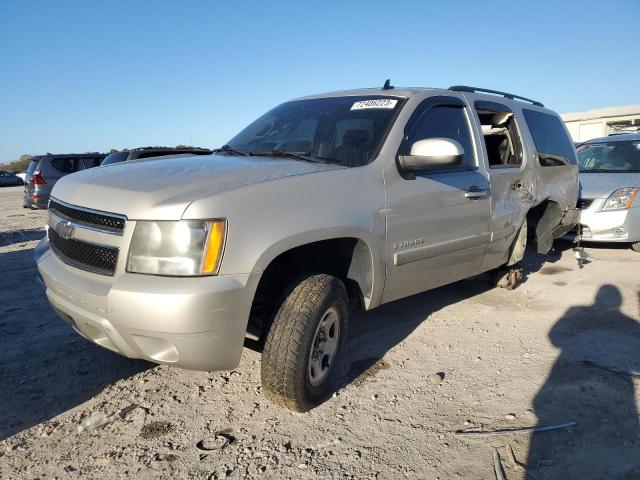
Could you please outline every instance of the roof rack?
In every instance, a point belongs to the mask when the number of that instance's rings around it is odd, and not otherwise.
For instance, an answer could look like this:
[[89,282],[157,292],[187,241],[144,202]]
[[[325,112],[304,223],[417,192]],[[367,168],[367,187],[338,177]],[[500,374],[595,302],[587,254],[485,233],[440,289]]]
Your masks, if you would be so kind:
[[505,92],[494,90],[476,87],[457,85],[455,86],[451,86],[448,90],[455,91],[473,93],[479,92],[482,93],[488,93],[502,96],[511,99],[522,100],[533,104],[537,106],[544,107],[544,106],[541,102],[537,101],[524,97]]

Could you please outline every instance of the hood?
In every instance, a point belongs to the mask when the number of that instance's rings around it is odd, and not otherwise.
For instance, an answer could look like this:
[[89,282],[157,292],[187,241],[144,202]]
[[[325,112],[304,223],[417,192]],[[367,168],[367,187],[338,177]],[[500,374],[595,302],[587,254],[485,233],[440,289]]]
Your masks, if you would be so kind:
[[588,173],[582,172],[579,174],[580,184],[580,198],[599,199],[603,199],[607,198],[616,190],[623,187],[632,187],[640,184],[640,173],[631,172],[627,173],[614,173],[596,172]]
[[187,156],[129,161],[79,172],[64,177],[54,185],[52,196],[70,204],[125,215],[131,219],[179,220],[187,207],[193,201],[212,196],[217,193],[255,183],[318,172],[346,168],[338,165],[317,164],[285,158],[233,156],[223,154],[208,156]]

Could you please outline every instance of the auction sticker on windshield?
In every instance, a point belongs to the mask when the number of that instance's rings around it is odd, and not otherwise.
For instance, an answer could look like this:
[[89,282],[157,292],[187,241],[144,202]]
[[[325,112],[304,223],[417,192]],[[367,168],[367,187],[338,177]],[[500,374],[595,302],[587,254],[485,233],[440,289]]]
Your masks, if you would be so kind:
[[357,101],[352,105],[351,110],[355,110],[375,108],[390,109],[394,109],[398,101],[397,99],[370,99],[372,100]]

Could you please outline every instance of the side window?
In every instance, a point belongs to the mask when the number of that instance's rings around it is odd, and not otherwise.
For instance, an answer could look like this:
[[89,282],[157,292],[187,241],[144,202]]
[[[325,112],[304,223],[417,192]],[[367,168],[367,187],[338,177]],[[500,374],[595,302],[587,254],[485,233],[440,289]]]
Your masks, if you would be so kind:
[[527,109],[523,109],[526,122],[533,138],[536,149],[538,153],[540,164],[545,167],[551,166],[576,165],[576,160],[573,145],[566,132],[559,118],[552,115]]
[[458,141],[462,146],[464,150],[464,165],[471,168],[475,167],[474,152],[472,140],[467,118],[463,107],[439,105],[428,109],[422,114],[412,126],[406,137],[401,148],[404,154],[408,154],[413,143],[420,140],[439,137],[452,139]]
[[84,169],[87,169],[99,166],[101,163],[101,159],[99,158],[85,158],[82,160],[83,166],[84,164]]
[[62,173],[68,174],[75,172],[80,169],[80,162],[75,158],[54,158],[51,162],[52,166],[57,170]]
[[508,108],[493,102],[479,102],[474,103],[480,121],[488,159],[489,167],[493,169],[498,168],[505,168],[512,167],[517,168],[522,164],[523,158],[523,150],[522,143],[513,112]]
[[143,152],[138,155],[136,159],[142,159],[155,157],[171,155],[175,154],[175,152],[169,151],[153,150],[151,151]]

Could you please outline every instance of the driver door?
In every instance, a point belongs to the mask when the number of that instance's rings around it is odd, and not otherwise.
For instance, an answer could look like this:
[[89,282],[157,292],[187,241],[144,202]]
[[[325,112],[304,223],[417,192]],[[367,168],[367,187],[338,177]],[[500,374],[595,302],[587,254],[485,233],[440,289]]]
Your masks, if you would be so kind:
[[406,176],[396,168],[389,169],[387,177],[387,233],[386,254],[387,274],[382,302],[387,302],[456,281],[478,273],[490,238],[489,228],[490,216],[490,182],[484,168],[479,168],[477,143],[470,125],[470,115],[464,102],[456,97],[439,96],[426,99],[416,110],[407,124],[400,152],[408,151],[416,141],[432,138],[446,138],[458,141],[464,150],[464,165]]

